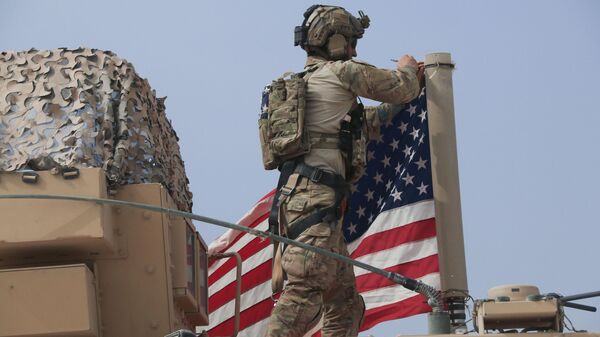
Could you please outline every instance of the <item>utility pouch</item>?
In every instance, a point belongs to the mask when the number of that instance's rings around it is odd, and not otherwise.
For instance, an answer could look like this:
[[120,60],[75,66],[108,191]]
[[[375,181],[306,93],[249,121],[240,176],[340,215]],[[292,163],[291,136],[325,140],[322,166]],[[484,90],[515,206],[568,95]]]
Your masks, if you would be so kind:
[[365,121],[364,108],[363,104],[359,103],[345,116],[341,123],[339,138],[339,147],[345,155],[346,169],[346,179],[352,183],[362,176],[366,162],[366,149],[367,141],[366,137],[367,133]]
[[277,242],[274,246],[273,260],[272,267],[272,293],[275,294],[281,292],[283,289],[286,276],[282,266],[282,255],[283,253],[281,247],[281,243]]

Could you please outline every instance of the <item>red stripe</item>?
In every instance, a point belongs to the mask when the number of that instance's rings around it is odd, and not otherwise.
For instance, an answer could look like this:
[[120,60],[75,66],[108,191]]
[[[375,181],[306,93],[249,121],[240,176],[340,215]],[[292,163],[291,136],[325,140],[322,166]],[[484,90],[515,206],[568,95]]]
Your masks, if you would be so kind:
[[[270,240],[265,239],[258,237],[256,237],[245,246],[238,251],[241,257],[243,262],[248,258],[269,246]],[[232,269],[236,268],[236,261],[234,257],[230,258],[222,265],[209,276],[208,281],[209,286],[211,285],[226,274]],[[245,269],[249,268],[247,265]]]
[[[271,260],[268,260],[242,276],[242,281],[241,290],[242,294],[251,289],[271,279],[272,268],[272,264]],[[234,281],[209,297],[209,312],[213,312],[222,306],[235,298],[235,292],[236,282]]]
[[[219,251],[221,253],[227,251],[238,241],[243,237],[246,235],[251,235],[244,232],[239,232],[238,234],[226,248]],[[246,227],[248,227],[253,228],[257,226],[261,223],[268,218],[269,214],[267,213],[268,214],[264,214],[256,219],[256,221],[251,224],[252,225]],[[208,265],[209,269],[215,262],[216,264],[217,260],[210,260]]]
[[[438,255],[436,254],[424,258],[397,265],[386,269],[386,270],[394,272],[404,276],[416,279],[432,273],[439,272],[439,266]],[[356,277],[357,288],[360,293],[394,285],[394,283],[386,278],[380,275],[372,273],[369,273]]]
[[381,322],[389,320],[397,319],[431,311],[431,307],[427,303],[425,297],[421,295],[418,295],[395,303],[373,308],[366,311],[365,319],[360,329],[360,332],[366,330]]
[[[241,331],[254,324],[270,316],[274,303],[271,298],[269,298],[255,304],[255,305],[241,312],[240,317],[240,331]],[[209,336],[229,336],[233,331],[233,316],[208,331]]]
[[[250,213],[243,217],[237,224],[248,227],[253,228],[260,224],[263,221],[267,219],[270,213],[271,208],[272,204],[272,200],[268,200],[273,197],[275,192],[275,189],[268,193],[263,197],[259,200]],[[228,250],[242,237],[247,233],[243,232],[239,232],[229,245],[219,251],[221,253]],[[217,260],[209,261],[208,267],[212,266]],[[227,235],[228,231],[223,235]]]
[[238,223],[239,225],[246,226],[250,226],[254,223],[256,218],[260,216],[261,217],[266,214],[270,213],[272,205],[272,200],[266,200],[273,196],[275,189],[265,196],[259,200],[252,211],[252,212],[243,217]]
[[351,255],[354,260],[365,255],[395,247],[405,243],[422,240],[436,236],[436,227],[434,218],[431,218],[419,221],[374,234],[364,238],[360,244]]

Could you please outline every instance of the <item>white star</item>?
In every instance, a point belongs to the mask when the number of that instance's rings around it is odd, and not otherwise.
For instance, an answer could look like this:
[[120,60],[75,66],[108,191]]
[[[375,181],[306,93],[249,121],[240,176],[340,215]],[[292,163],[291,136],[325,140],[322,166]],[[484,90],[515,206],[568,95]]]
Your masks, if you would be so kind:
[[410,156],[411,150],[413,149],[407,145],[405,145],[405,149],[401,152],[403,152],[405,156],[406,157]]
[[375,156],[374,151],[368,151],[367,154],[367,160],[371,160],[375,158]]
[[420,93],[418,97],[419,98],[421,98],[425,93],[425,88],[423,88]]
[[388,190],[392,187],[393,181],[391,180],[390,179],[386,185],[386,190]]
[[405,181],[405,186],[410,185],[408,184],[413,184],[413,182],[414,176],[411,176],[411,175],[407,173],[405,177],[404,177],[401,179]]
[[422,121],[423,123],[426,118],[427,111],[426,110],[422,110],[422,112],[417,116],[421,119],[421,123]]
[[421,134],[420,138],[419,139],[419,145],[423,144],[424,142],[424,134]]
[[356,229],[356,225],[352,223],[351,223],[348,227],[349,234],[352,234],[357,233]]
[[363,207],[361,205],[357,211],[356,211],[359,218],[365,216],[365,210],[367,210]]
[[401,122],[399,128],[402,134],[403,134],[407,131],[408,123]]
[[382,176],[382,174],[378,173],[372,178],[374,179],[376,183],[383,183]]
[[424,160],[420,157],[419,156],[419,161],[416,161],[415,163],[418,167],[419,171],[421,169],[426,169],[426,166],[425,166],[428,160]]
[[395,171],[398,175],[399,174],[401,170],[401,166],[399,162],[395,168]]
[[374,216],[372,213],[368,218],[368,222],[371,223],[373,220]]
[[377,202],[377,206],[380,207],[384,200],[383,197],[380,197]]
[[395,191],[391,194],[394,199],[394,201],[399,201],[401,200],[401,196],[402,192],[395,190],[397,191]]
[[356,184],[352,184],[350,187],[351,193],[356,193],[358,190],[358,185]]
[[413,136],[413,140],[417,139],[418,138],[420,129],[417,129],[413,127],[413,131],[409,134]]
[[423,194],[427,194],[427,187],[430,185],[426,185],[422,182],[420,186],[416,188],[419,190],[419,195]]
[[393,119],[389,118],[388,119],[384,125],[385,127],[389,127],[393,125],[392,120]]
[[408,109],[406,110],[410,113],[410,117],[412,117],[416,112],[416,106],[410,105]]
[[369,201],[373,199],[373,194],[374,192],[369,189],[368,188],[368,192],[365,195],[365,196],[367,199]]
[[384,166],[384,168],[388,166],[390,166],[390,160],[391,158],[386,155],[385,155],[383,160],[382,161],[382,162]]
[[392,148],[393,151],[396,151],[398,148],[399,144],[399,140],[393,139],[393,141],[389,144]]
[[380,133],[377,138],[376,141],[379,145],[379,143],[383,143],[383,134]]

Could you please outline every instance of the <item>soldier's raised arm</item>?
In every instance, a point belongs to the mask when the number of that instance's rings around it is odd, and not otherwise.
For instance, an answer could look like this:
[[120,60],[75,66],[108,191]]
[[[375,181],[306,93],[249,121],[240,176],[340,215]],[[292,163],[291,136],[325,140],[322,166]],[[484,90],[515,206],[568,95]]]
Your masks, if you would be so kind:
[[404,104],[414,99],[420,93],[419,66],[417,62],[412,56],[404,55],[397,63],[397,69],[391,70],[377,68],[361,61],[351,60],[337,63],[332,69],[342,83],[356,95],[383,102],[381,105],[364,107],[368,133],[368,138],[375,139],[379,137],[380,126],[389,122],[402,108]]
[[347,89],[358,96],[364,97],[385,103],[397,104],[406,103],[412,100],[419,94],[420,88],[417,76],[418,66],[417,62],[411,56],[405,55],[398,63],[397,69],[393,70],[377,68],[367,63],[353,59],[332,65],[332,70]]

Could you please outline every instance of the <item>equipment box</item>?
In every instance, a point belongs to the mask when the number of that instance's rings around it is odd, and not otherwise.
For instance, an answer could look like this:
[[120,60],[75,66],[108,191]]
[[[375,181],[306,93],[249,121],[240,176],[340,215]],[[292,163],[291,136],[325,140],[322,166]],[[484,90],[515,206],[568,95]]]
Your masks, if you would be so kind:
[[69,336],[74,337],[98,337],[96,297],[93,275],[84,264],[0,270],[0,337],[24,336],[31,337]]
[[[0,203],[0,265],[7,265],[8,260],[16,261],[22,258],[40,258],[49,259],[57,256],[74,257],[84,257],[113,253],[115,246],[110,207],[90,202],[37,199],[2,199]],[[60,175],[54,175],[47,171],[35,172],[39,175],[35,183],[24,178],[22,173],[0,173],[0,194],[32,194],[71,195],[107,198],[106,180],[104,170],[97,168],[88,168],[79,170],[79,176],[68,180]]]

